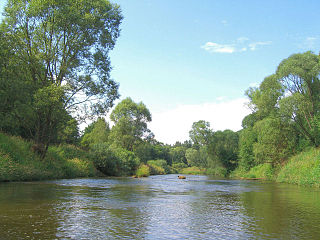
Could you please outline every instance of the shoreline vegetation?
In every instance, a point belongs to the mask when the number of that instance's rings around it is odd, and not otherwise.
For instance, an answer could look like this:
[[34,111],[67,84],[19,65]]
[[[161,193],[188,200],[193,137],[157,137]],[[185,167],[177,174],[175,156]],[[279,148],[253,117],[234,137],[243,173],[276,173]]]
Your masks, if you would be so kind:
[[[129,97],[125,97],[115,105],[116,100],[120,98],[119,84],[110,77],[111,65],[109,53],[114,47],[120,34],[120,25],[123,18],[120,6],[107,0],[59,1],[34,1],[12,1],[4,8],[4,16],[0,25],[0,181],[21,181],[98,176],[102,174],[109,176],[146,176],[154,174],[178,173],[185,174],[203,174],[241,179],[263,179],[320,187],[320,165],[319,161],[320,133],[320,56],[310,51],[292,55],[281,61],[274,73],[264,78],[258,87],[250,87],[245,94],[249,98],[248,106],[252,112],[242,120],[242,129],[236,132],[231,130],[215,131],[207,120],[198,120],[192,124],[188,140],[170,145],[158,141],[148,126],[152,119],[152,114],[143,102],[136,102]],[[91,120],[83,132],[79,130],[79,124]]]
[[[21,137],[9,136],[0,132],[0,182],[21,181],[32,181],[69,178],[90,177],[101,177],[106,176],[95,168],[93,159],[94,155],[73,145],[67,145],[51,146],[45,159],[41,159],[36,153],[32,152],[32,142],[24,140]],[[223,175],[214,175],[218,177],[228,177],[232,179],[251,180],[268,180],[276,182],[295,184],[303,186],[320,187],[320,149],[315,148],[311,148],[291,158],[290,158],[284,166],[276,169],[272,168],[271,164],[261,164],[247,171],[238,168],[227,176]],[[168,166],[164,160],[151,160],[145,164],[141,164],[136,171],[134,177],[146,177],[153,175],[174,174],[176,173],[188,175],[213,175],[211,170],[194,167]]]

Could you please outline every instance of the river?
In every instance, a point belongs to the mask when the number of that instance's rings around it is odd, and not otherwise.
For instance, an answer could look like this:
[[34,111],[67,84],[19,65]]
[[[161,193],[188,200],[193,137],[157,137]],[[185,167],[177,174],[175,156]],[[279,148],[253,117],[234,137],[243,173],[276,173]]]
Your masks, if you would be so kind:
[[187,176],[186,180],[177,179],[177,175],[163,175],[140,179],[126,178],[110,178],[76,179],[35,182],[7,183],[0,183],[0,239],[134,239],[309,239],[320,239],[320,191],[316,189],[266,182],[211,179],[205,176]]

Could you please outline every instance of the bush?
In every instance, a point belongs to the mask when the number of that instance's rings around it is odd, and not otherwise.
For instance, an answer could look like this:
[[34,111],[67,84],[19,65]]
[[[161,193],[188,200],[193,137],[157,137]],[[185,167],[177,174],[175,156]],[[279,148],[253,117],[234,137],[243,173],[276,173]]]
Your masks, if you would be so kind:
[[41,160],[40,157],[31,150],[33,143],[25,140],[19,137],[13,137],[0,133],[0,181],[16,181],[39,180],[48,179],[67,178],[82,177],[95,176],[97,172],[90,158],[88,153],[74,146],[70,145],[50,146],[46,155],[45,159]]
[[262,179],[272,180],[274,172],[274,170],[271,164],[269,163],[265,163],[256,166],[250,169],[248,173],[243,176],[246,178],[264,178]]
[[163,169],[161,172],[165,172],[162,174],[166,174],[170,173],[170,169],[166,161],[167,160],[159,159],[157,160],[150,160],[146,163],[149,165],[155,166],[159,167]]
[[141,164],[137,170],[136,172],[136,176],[140,178],[141,177],[146,177],[150,176],[150,167],[148,165],[142,164]]
[[110,146],[106,143],[101,143],[93,145],[92,150],[94,157],[94,163],[97,169],[107,175],[111,176],[115,176],[132,175],[136,170],[140,162],[139,158],[136,157],[134,153],[125,149],[120,147]]
[[195,166],[192,167],[184,168],[178,173],[193,175],[200,175],[205,174],[206,170],[205,169],[201,169]]
[[92,149],[94,165],[98,170],[107,175],[115,175],[115,173],[117,173],[116,165],[117,166],[118,159],[113,152],[106,143],[99,143],[101,144],[97,144],[93,145]]
[[267,163],[263,164],[261,164],[254,167],[253,167],[247,171],[246,170],[244,167],[239,167],[233,171],[230,175],[230,177],[235,178],[261,178],[269,180],[271,180],[273,179],[275,174],[275,170],[272,166],[271,164]]
[[180,172],[183,168],[187,168],[188,166],[184,163],[174,163],[176,164],[172,164],[173,173],[174,172],[178,172],[176,173]]
[[112,150],[114,154],[117,159],[116,164],[116,171],[117,175],[123,176],[124,175],[130,175],[134,174],[135,170],[136,170],[140,163],[140,162],[139,158],[136,157],[134,153],[123,148],[118,147],[116,148],[111,148],[111,152]]
[[165,174],[165,171],[162,167],[152,164],[149,165],[150,169],[150,174],[153,175],[161,175]]
[[217,167],[213,168],[209,168],[206,170],[206,174],[211,176],[215,176],[226,177],[227,175],[227,169],[223,167]]

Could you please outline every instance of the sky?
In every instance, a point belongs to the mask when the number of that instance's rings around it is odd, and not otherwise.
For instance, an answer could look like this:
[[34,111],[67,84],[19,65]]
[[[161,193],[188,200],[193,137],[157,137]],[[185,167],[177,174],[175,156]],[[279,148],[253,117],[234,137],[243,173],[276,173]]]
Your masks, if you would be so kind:
[[[200,120],[208,121],[214,131],[229,129],[236,131],[241,130],[241,120],[251,112],[246,106],[247,99],[244,92],[250,87],[258,86],[266,76],[273,74],[281,61],[293,54],[310,50],[318,54],[320,50],[320,13],[320,1],[316,0],[172,0],[112,0],[120,5],[124,19],[121,25],[121,33],[114,49],[110,54],[112,68],[111,77],[120,84],[121,97],[116,103],[129,96],[136,102],[142,101],[152,113],[152,122],[148,125],[159,141],[171,144],[189,139],[188,133],[193,122]],[[0,0],[0,7],[3,8],[4,0]]]

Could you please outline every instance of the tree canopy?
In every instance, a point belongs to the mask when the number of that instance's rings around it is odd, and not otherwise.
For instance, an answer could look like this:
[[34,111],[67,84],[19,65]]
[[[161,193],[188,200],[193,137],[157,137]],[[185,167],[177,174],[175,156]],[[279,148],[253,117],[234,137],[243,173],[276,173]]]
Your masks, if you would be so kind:
[[122,18],[119,6],[106,0],[91,1],[87,0],[53,0],[36,1],[32,0],[9,0],[5,8],[4,17],[1,27],[1,55],[5,56],[8,67],[8,71],[1,67],[1,89],[6,88],[7,84],[14,78],[13,88],[21,91],[21,86],[25,86],[23,95],[27,109],[19,113],[15,112],[14,108],[24,108],[16,93],[6,99],[16,103],[2,117],[5,120],[13,118],[20,123],[37,143],[43,145],[47,148],[56,132],[64,116],[71,113],[81,119],[105,113],[113,104],[114,100],[118,98],[118,84],[110,78],[110,68],[109,52],[114,46],[120,32],[119,28]]

